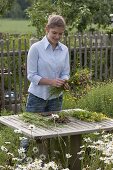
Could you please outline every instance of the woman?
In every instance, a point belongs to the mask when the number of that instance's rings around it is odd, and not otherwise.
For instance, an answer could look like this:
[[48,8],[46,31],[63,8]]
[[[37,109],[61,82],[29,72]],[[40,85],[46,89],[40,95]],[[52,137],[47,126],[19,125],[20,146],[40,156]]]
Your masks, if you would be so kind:
[[69,63],[69,54],[68,49],[65,45],[60,42],[59,42],[65,30],[65,22],[62,16],[58,15],[53,15],[49,17],[48,22],[46,26],[46,34],[41,41],[39,41],[33,44],[29,50],[28,54],[27,63],[27,75],[29,81],[31,82],[28,91],[29,92],[26,109],[27,112],[41,112],[45,114],[46,116],[49,112],[54,111],[60,111],[62,108],[62,93],[58,96],[52,95],[51,97],[50,92],[51,87],[58,87],[64,86],[64,88],[68,88],[66,81],[69,77],[70,68]]

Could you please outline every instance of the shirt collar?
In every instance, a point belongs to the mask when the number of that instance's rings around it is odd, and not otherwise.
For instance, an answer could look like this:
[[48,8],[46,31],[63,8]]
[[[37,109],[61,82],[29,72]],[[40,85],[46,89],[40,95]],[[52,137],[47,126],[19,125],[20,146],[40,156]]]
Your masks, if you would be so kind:
[[[45,50],[51,45],[46,36],[44,36],[44,38],[42,40],[44,43]],[[63,49],[62,45],[59,41],[57,46],[56,49],[63,50]]]

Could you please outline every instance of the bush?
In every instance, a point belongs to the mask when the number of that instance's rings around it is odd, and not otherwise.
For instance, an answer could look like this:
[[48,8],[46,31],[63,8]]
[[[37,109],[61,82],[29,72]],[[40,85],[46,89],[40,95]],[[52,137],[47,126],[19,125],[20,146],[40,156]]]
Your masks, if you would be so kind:
[[93,87],[88,93],[89,94],[87,94],[76,102],[76,107],[83,108],[81,109],[86,109],[90,111],[93,111],[105,113],[111,116],[113,116],[113,86],[112,82],[109,82],[105,83],[101,83],[95,84],[97,85]]

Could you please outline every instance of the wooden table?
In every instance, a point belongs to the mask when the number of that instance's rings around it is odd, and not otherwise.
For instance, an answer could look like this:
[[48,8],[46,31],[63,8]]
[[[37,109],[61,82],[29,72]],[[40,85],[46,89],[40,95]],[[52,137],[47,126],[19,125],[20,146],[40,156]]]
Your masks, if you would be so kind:
[[11,115],[9,116],[1,116],[0,118],[0,122],[5,125],[6,125],[15,129],[20,129],[23,133],[25,135],[29,137],[32,137],[36,139],[48,139],[56,137],[59,135],[63,137],[70,136],[71,145],[71,150],[72,158],[69,160],[71,161],[70,166],[71,166],[70,169],[73,170],[81,170],[80,160],[78,158],[77,152],[79,152],[81,143],[81,138],[82,134],[91,133],[97,131],[103,130],[108,131],[112,131],[113,129],[113,119],[105,120],[101,122],[86,122],[76,119],[71,119],[71,122],[70,122],[66,124],[62,126],[64,127],[55,127],[51,128],[37,127],[32,131],[32,135],[31,132],[31,130],[27,127],[29,127],[29,123],[26,123],[20,119],[19,115]]

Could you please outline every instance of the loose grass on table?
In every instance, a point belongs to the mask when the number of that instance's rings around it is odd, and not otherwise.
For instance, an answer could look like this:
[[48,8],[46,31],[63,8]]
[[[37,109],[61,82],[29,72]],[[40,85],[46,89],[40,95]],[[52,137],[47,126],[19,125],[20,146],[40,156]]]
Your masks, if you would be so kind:
[[[44,127],[49,128],[53,126],[62,126],[70,122],[70,117],[74,118],[88,122],[98,122],[106,119],[110,119],[107,116],[101,113],[92,112],[84,110],[79,109],[76,109],[71,111],[66,110],[68,111],[55,112],[55,114],[53,112],[52,116],[43,116],[40,114],[24,112],[24,113],[20,115],[20,118],[26,122],[31,123],[29,124],[33,124],[39,127],[41,126]],[[55,119],[54,115],[56,115],[57,114],[58,114],[58,118],[56,117]]]

